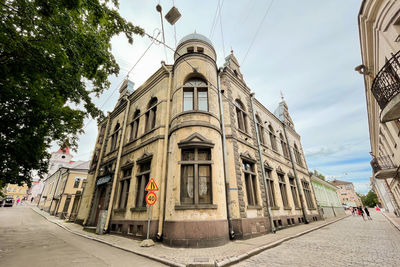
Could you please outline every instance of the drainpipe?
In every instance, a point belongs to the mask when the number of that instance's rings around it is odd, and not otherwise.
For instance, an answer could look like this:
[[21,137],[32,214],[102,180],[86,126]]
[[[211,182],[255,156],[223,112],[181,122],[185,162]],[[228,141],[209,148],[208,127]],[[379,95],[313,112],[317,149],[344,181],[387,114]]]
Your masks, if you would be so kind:
[[[103,154],[106,138],[109,126],[110,119],[110,115],[108,115],[106,126],[103,137],[101,148],[97,164],[94,176],[93,177],[93,183],[94,189],[92,195],[92,200],[90,204],[91,205],[87,212],[84,220],[83,225],[86,225],[88,220],[91,213],[92,206],[92,202],[95,194],[96,182],[101,161],[102,161]],[[95,149],[92,156],[92,161],[96,151],[96,149]],[[83,197],[83,191],[82,193],[82,199]]]
[[54,199],[55,194],[56,194],[58,189],[58,185],[60,180],[62,167],[57,171],[59,171],[59,175],[57,181],[55,190],[53,195],[52,198],[49,209],[49,213],[51,216],[51,209]]
[[265,170],[264,163],[261,146],[260,139],[260,134],[256,123],[256,119],[253,101],[254,95],[254,93],[251,93],[250,96],[251,107],[252,109],[253,121],[256,131],[256,135],[258,151],[261,165],[261,169],[263,178],[263,182],[266,193],[266,201],[267,205],[268,217],[271,228],[271,232],[275,234],[276,230],[273,223],[271,207],[270,198],[267,185]]
[[226,205],[227,213],[227,217],[229,232],[229,236],[231,240],[235,237],[235,233],[233,229],[233,226],[231,221],[232,217],[230,205],[231,205],[230,192],[230,187],[228,173],[227,153],[226,148],[226,140],[225,127],[224,118],[223,107],[221,90],[220,81],[220,76],[222,73],[222,69],[218,69],[220,70],[217,70],[217,83],[218,89],[217,87],[220,112],[220,119],[222,135],[223,157],[224,167],[225,185]]
[[295,179],[296,185],[299,195],[302,213],[303,215],[304,223],[307,224],[309,223],[306,217],[306,212],[303,201],[304,203],[303,193],[300,188],[300,182],[298,177],[296,168],[294,160],[293,152],[289,143],[288,137],[287,135],[286,126],[285,122],[282,122],[284,132],[286,141],[287,141],[289,152],[290,159],[292,164],[292,168],[294,172]]
[[112,209],[114,204],[114,198],[117,181],[118,176],[121,157],[123,145],[124,145],[125,136],[126,124],[130,106],[130,102],[129,98],[125,95],[125,100],[127,100],[127,104],[125,112],[124,117],[123,127],[121,131],[120,145],[119,146],[117,159],[116,166],[114,174],[113,181],[112,189],[110,197],[108,209],[106,222],[104,227],[103,232],[106,232],[108,228],[111,216]]
[[167,107],[165,121],[164,139],[163,150],[163,163],[161,176],[160,193],[159,215],[159,219],[157,237],[159,240],[162,238],[163,230],[163,225],[165,218],[166,199],[167,177],[167,169],[169,137],[169,124],[170,112],[171,102],[172,80],[172,72],[165,66],[165,62],[162,62],[162,66],[169,74],[169,85],[167,97]]

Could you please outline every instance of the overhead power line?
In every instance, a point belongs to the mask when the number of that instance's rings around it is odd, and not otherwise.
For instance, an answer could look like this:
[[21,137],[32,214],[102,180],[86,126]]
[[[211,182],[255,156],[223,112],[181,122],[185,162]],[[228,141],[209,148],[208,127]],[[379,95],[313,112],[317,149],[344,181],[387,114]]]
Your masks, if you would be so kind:
[[274,0],[271,0],[270,4],[269,4],[263,17],[261,21],[253,38],[245,55],[242,61],[241,65],[243,66],[244,63],[251,49],[258,34],[262,26],[264,21],[268,14]]

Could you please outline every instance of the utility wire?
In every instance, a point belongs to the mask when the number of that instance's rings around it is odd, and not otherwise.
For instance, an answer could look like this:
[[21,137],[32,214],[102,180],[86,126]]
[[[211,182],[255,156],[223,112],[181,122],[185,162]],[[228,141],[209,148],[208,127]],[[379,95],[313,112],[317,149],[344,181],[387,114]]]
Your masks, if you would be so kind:
[[[224,0],[223,0],[221,5],[219,9],[219,14],[220,28],[222,41],[223,53],[225,59],[225,54],[224,41],[223,30],[222,23],[222,19],[221,12],[222,6],[224,2]],[[221,1],[217,2],[220,3],[220,2]]]
[[258,34],[267,15],[268,14],[274,0],[271,0],[271,1],[260,23],[254,36],[246,53],[242,61],[241,65],[243,65],[246,59],[248,54],[251,49]]
[[211,28],[209,38],[212,39],[213,34],[216,23],[216,19],[217,17],[220,4],[220,0],[218,0],[217,6],[214,16],[213,21],[211,25]]
[[[125,79],[129,78],[129,75],[132,71],[137,65],[148,51],[155,42],[160,34],[159,30],[158,33],[156,37],[154,38],[150,44],[142,54],[136,62],[132,67],[127,73],[126,75],[114,89],[111,94],[111,95],[107,97],[107,98],[100,107],[99,109],[102,109],[105,105],[111,98],[114,94],[120,87],[124,81]],[[86,124],[83,128],[84,131],[88,125],[93,121],[93,118],[91,118]],[[149,36],[147,33],[145,34]]]

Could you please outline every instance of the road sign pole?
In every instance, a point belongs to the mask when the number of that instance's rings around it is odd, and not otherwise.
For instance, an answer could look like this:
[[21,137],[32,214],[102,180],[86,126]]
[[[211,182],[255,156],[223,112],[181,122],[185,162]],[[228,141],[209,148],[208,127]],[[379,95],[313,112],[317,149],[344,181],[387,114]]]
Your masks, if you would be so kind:
[[151,216],[151,209],[152,205],[147,205],[149,206],[148,219],[147,234],[147,239],[149,239],[150,222]]

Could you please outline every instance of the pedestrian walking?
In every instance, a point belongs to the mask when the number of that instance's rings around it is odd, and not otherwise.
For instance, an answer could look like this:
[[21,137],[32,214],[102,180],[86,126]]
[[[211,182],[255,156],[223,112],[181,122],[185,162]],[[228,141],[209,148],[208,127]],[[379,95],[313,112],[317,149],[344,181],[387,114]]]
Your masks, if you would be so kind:
[[364,209],[366,215],[369,220],[372,220],[372,217],[371,219],[369,211],[366,206]]
[[362,207],[360,205],[359,210],[359,211],[364,221],[366,220],[364,216],[364,212]]
[[360,208],[357,208],[358,214],[360,216],[361,216],[361,212]]
[[351,207],[352,215],[355,216],[355,208],[353,207]]
[[20,202],[20,198],[18,198],[17,201],[17,206]]

